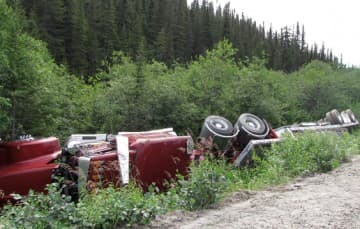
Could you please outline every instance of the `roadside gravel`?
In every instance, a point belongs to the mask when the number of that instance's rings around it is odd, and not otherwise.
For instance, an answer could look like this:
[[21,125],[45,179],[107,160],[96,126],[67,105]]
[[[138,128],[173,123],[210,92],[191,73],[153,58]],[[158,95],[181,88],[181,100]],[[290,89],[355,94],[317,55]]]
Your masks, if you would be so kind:
[[299,178],[288,184],[256,192],[243,191],[235,193],[211,209],[194,212],[184,212],[180,211],[157,217],[147,228],[181,228],[185,229],[194,228],[360,228],[360,156],[356,156],[348,163],[344,164],[339,168],[331,172],[324,174],[319,174],[312,177]]

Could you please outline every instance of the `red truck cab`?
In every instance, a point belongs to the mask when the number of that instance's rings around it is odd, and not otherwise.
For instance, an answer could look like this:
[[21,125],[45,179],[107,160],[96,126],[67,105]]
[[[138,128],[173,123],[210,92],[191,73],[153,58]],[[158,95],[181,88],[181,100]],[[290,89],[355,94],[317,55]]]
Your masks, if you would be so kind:
[[28,140],[19,140],[7,142],[0,142],[0,205],[3,204],[12,199],[11,194],[14,193],[26,195],[30,189],[37,191],[43,191],[46,185],[50,183],[52,171],[57,167],[55,160],[61,155],[61,148],[58,138],[53,137],[35,140],[32,139]]

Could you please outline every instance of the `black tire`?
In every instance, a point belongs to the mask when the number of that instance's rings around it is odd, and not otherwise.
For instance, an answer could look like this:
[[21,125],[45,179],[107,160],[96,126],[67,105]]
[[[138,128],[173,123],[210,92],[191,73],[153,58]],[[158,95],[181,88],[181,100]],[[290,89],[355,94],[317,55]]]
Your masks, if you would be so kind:
[[349,117],[350,121],[353,122],[358,122],[358,121],[355,116],[353,112],[349,109],[348,109],[345,111]]
[[346,111],[343,111],[340,113],[344,124],[347,124],[352,122],[349,115]]
[[205,122],[207,125],[214,133],[226,136],[231,136],[233,133],[233,126],[231,122],[225,118],[220,116],[208,116],[205,120]]
[[265,120],[264,120],[260,118],[255,115],[249,113],[245,113],[240,115],[237,122],[237,127],[240,131],[242,130],[244,131],[251,136],[252,136],[256,138],[262,138],[267,136],[269,132],[269,127]]
[[326,121],[328,121],[331,125],[344,124],[344,121],[340,113],[335,109],[331,110],[331,111],[326,113]]
[[330,112],[327,112],[325,116],[325,121],[331,124],[332,122],[332,118],[330,114]]
[[335,109],[334,108],[331,112],[330,110],[331,121],[332,119],[331,124],[344,124],[344,120],[342,118],[340,113]]

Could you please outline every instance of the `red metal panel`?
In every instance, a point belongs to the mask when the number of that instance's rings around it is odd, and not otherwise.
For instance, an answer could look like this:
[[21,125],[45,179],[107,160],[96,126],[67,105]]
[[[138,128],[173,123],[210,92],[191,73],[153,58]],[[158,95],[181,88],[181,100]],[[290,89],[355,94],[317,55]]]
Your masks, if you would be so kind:
[[0,144],[0,148],[5,149],[3,153],[7,154],[8,163],[14,163],[29,160],[38,157],[51,154],[61,150],[60,144],[58,139],[54,137],[46,138],[37,140],[21,141],[14,141]]
[[184,175],[188,174],[188,167],[190,163],[190,155],[186,151],[188,136],[183,136],[181,137],[172,137],[158,138],[138,140],[136,143],[136,157],[132,172],[133,177],[140,183],[144,190],[147,190],[148,186],[155,183],[161,190],[165,190],[164,182],[167,180],[175,179],[177,173]]
[[3,194],[0,198],[0,202],[10,199],[10,193],[17,193],[25,196],[31,188],[36,191],[43,191],[46,185],[50,183],[52,170],[58,166],[53,161],[61,155],[61,150],[58,138],[46,138],[46,139],[23,141],[17,141],[2,143],[0,145],[0,158],[2,162],[0,165],[0,190],[2,190]]
[[4,146],[0,144],[0,167],[6,165],[10,164],[9,163],[9,156],[8,156],[9,154],[7,152],[7,148],[4,147]]
[[[144,190],[148,189],[149,185],[156,184],[160,189],[165,190],[164,182],[167,180],[175,179],[177,174],[186,175],[190,160],[190,156],[186,151],[188,136],[170,136],[162,133],[158,134],[147,134],[146,136],[137,134],[134,135],[128,134],[128,137],[132,139],[129,147],[134,150],[130,150],[130,168],[131,174]],[[101,155],[95,155],[91,156],[87,186],[91,191],[94,187],[107,186],[111,183],[116,186],[120,186],[120,171],[118,165],[118,160],[115,150]]]
[[58,166],[55,164],[46,164],[40,167],[33,167],[25,169],[21,169],[19,170],[17,166],[12,166],[8,168],[8,172],[4,175],[2,174],[3,170],[0,170],[1,175],[0,180],[0,184],[1,184],[0,188],[4,191],[5,195],[8,195],[12,193],[18,193],[16,194],[26,195],[30,189],[37,191],[43,191],[46,185],[51,182],[51,174],[52,170]]

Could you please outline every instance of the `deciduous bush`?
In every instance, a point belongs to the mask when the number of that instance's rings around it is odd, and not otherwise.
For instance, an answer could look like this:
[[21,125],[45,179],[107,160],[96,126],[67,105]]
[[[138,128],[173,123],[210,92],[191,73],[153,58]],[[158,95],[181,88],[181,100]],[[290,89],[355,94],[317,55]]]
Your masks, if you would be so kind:
[[0,217],[0,227],[3,223],[6,228],[60,228],[69,227],[72,225],[79,223],[75,203],[70,202],[71,197],[62,195],[57,189],[59,187],[55,183],[47,186],[48,194],[36,193],[31,190],[28,195],[20,205],[16,206],[10,206],[12,205],[5,206]]
[[274,145],[264,153],[264,157],[254,157],[255,161],[256,167],[245,170],[242,176],[245,181],[246,188],[257,188],[269,185],[279,184],[297,176],[304,176],[322,172],[327,172],[339,166],[341,162],[346,162],[351,155],[358,153],[360,144],[355,142],[357,137],[343,133],[341,137],[337,134],[333,133],[308,133],[299,135],[294,138],[288,136],[283,142]]

